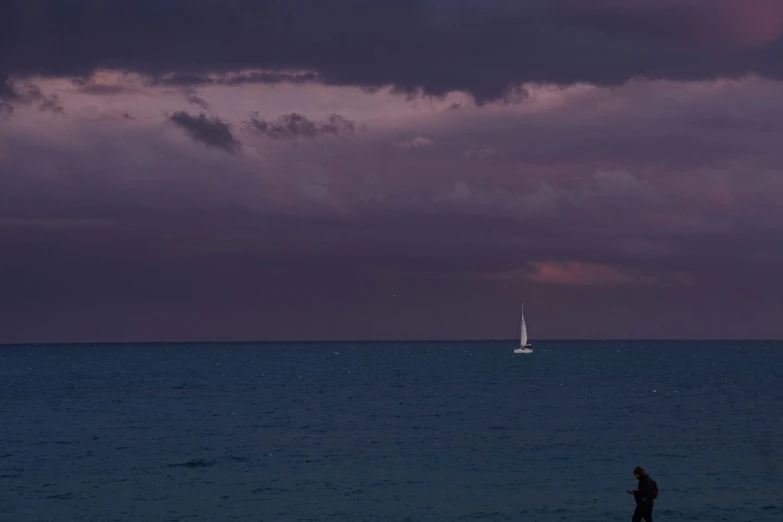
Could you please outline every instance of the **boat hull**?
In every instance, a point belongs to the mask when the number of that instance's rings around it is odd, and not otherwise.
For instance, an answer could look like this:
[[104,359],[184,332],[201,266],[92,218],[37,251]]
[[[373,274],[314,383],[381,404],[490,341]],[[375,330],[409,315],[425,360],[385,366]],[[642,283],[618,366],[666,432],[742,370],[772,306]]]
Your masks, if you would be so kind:
[[533,353],[533,350],[531,345],[526,345],[521,347],[514,350],[514,353],[519,353],[526,354]]

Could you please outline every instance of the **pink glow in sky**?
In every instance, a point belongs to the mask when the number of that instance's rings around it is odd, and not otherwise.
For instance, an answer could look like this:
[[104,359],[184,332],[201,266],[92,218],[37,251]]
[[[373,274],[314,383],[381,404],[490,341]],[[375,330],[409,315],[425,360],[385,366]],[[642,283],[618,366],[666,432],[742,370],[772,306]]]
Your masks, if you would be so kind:
[[575,262],[536,262],[532,263],[535,272],[529,276],[532,281],[547,284],[574,285],[620,285],[641,282],[633,277],[622,273],[617,269],[611,266],[598,264]]
[[[53,0],[32,3],[13,0],[0,4],[0,337],[0,342],[135,340],[490,338],[506,335],[522,300],[537,337],[782,337],[783,251],[783,104],[783,3],[771,1],[596,1],[372,2],[350,9],[338,1],[328,9],[300,0],[183,3],[107,1],[100,13],[75,2],[60,10]],[[15,26],[48,30],[4,31],[3,20]],[[736,319],[716,324],[716,312]],[[657,313],[654,333],[644,320]],[[170,17],[168,4],[188,15]]]

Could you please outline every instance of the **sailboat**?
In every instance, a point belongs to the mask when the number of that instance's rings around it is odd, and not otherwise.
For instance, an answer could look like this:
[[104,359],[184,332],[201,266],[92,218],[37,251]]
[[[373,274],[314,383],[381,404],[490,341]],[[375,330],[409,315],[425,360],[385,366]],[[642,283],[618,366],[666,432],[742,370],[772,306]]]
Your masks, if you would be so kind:
[[519,338],[520,343],[519,348],[514,349],[514,353],[528,354],[533,352],[532,346],[528,342],[528,337],[527,332],[526,325],[523,312],[523,303],[520,313]]

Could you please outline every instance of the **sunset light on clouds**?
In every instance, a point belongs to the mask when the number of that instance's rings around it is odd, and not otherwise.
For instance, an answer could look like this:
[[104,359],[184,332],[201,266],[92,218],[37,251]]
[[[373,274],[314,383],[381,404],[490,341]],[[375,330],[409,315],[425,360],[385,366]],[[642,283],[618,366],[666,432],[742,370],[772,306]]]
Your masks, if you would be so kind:
[[529,0],[249,1],[0,1],[0,341],[483,338],[503,337],[512,328],[521,299],[539,338],[627,337],[782,337],[783,243],[783,3],[772,0]]

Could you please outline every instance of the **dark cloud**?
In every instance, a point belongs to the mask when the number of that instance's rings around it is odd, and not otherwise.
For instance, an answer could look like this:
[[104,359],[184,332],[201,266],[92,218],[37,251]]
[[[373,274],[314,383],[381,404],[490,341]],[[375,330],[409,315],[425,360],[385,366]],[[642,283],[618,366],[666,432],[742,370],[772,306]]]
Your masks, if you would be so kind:
[[[97,68],[113,68],[144,73],[159,82],[188,87],[205,83],[311,81],[374,87],[392,84],[402,91],[440,94],[453,90],[467,90],[482,101],[502,97],[511,85],[529,81],[568,84],[580,81],[613,86],[636,77],[688,80],[740,76],[752,73],[781,79],[783,12],[777,0],[693,0],[688,2],[637,0],[597,0],[593,2],[569,0],[479,0],[456,2],[449,0],[336,0],[328,3],[311,0],[203,0],[139,1],[105,0],[97,10],[91,2],[4,0],[0,6],[0,77],[31,74],[87,76]],[[301,76],[287,71],[312,71]]]
[[94,78],[86,78],[76,77],[71,80],[72,84],[80,89],[83,93],[102,96],[113,96],[135,92],[135,88],[125,85],[96,83]]
[[186,101],[191,104],[196,105],[205,110],[208,110],[212,105],[206,101],[202,98],[192,93],[185,94]]
[[[777,200],[783,191],[778,171],[746,173],[741,167],[759,150],[749,139],[722,163],[732,170],[724,176],[665,165],[652,174],[626,156],[628,170],[595,170],[591,160],[578,164],[578,176],[562,176],[557,162],[541,184],[534,164],[523,156],[462,154],[464,143],[483,151],[483,142],[503,135],[506,152],[542,147],[561,130],[595,118],[590,110],[569,121],[581,106],[572,102],[550,109],[549,131],[535,137],[546,121],[514,106],[498,111],[443,111],[426,130],[437,145],[420,149],[421,155],[389,144],[396,133],[367,133],[354,140],[300,140],[296,149],[261,143],[261,156],[213,154],[201,147],[185,147],[155,121],[61,122],[68,126],[29,132],[29,122],[11,119],[0,145],[0,339],[5,341],[277,339],[394,338],[481,338],[511,336],[520,295],[529,304],[536,337],[780,336],[783,245],[779,240],[783,214]],[[734,100],[722,90],[693,93],[722,105],[694,104],[687,98],[671,106],[660,103],[675,97],[661,86],[658,99],[629,87],[616,94],[616,109],[606,110],[611,100],[587,97],[581,104],[603,108],[605,128],[584,130],[605,135],[606,145],[629,134],[693,125],[678,138],[698,141],[702,122],[687,111],[764,121],[759,113],[738,110],[751,100],[773,99],[779,88],[767,84]],[[575,135],[559,141],[560,163],[581,159],[584,152]],[[214,120],[185,113],[188,123]],[[716,146],[729,144],[738,134],[727,133]],[[736,318],[716,325],[715,315]]]
[[614,37],[635,37],[685,47],[761,47],[780,37],[783,26],[783,5],[777,0],[754,0],[739,2],[735,0],[576,0],[566,0],[561,3],[559,14],[561,20],[583,26],[591,27]]
[[207,85],[234,85],[260,83],[272,84],[285,83],[312,83],[319,80],[319,74],[307,71],[298,73],[274,71],[252,71],[248,72],[223,73],[209,76],[204,74],[182,73],[168,73],[151,77],[149,81],[150,85],[156,85],[182,87],[191,87]]
[[5,93],[5,99],[2,98],[2,93],[0,93],[0,111],[13,112],[13,105],[29,105],[36,106],[41,112],[51,112],[59,114],[63,114],[65,111],[57,95],[48,95],[44,94],[39,86],[32,84],[25,84],[24,86],[11,89],[9,88]]
[[112,96],[122,94],[129,92],[133,92],[133,90],[125,86],[119,85],[88,84],[83,86],[81,90],[88,94],[108,96]]
[[5,80],[2,75],[2,71],[0,69],[0,115],[4,114],[9,114],[13,112],[13,106],[10,101],[15,98],[16,94],[10,86]]
[[267,121],[260,118],[256,112],[247,125],[255,132],[266,137],[273,139],[293,140],[302,137],[311,139],[326,135],[335,135],[355,132],[355,123],[337,114],[331,115],[323,122],[313,121],[302,115],[297,113],[286,114],[273,121]]
[[[780,84],[759,79],[681,84],[665,81],[626,81],[631,78],[709,79],[752,72],[778,78],[781,48],[777,1],[571,0],[199,1],[86,2],[0,1],[0,76],[13,75],[13,89],[0,82],[0,111],[26,103],[30,108],[3,122],[0,159],[0,341],[75,340],[420,338],[512,336],[520,295],[528,302],[536,337],[782,336],[783,248],[782,104]],[[334,89],[208,89],[220,118],[177,111],[166,120],[179,129],[168,133],[159,116],[171,101],[208,107],[194,87],[259,83],[351,83],[372,92],[385,83],[414,98],[460,88],[507,104],[478,109],[471,103],[419,100],[409,105],[382,92],[373,98]],[[57,111],[56,83],[27,76],[37,72],[72,77],[82,94],[134,96],[86,100],[70,87],[58,92],[73,117],[42,120],[35,110]],[[267,105],[241,128],[267,138],[242,149],[236,128],[256,96]],[[620,88],[513,86],[526,81],[625,83]],[[366,120],[370,130],[345,139],[312,139],[352,132]],[[179,128],[192,139],[232,154],[215,153],[180,138]],[[114,68],[130,74],[92,74],[96,67]]]
[[168,120],[186,131],[191,138],[207,145],[221,149],[233,154],[241,151],[241,143],[232,133],[230,124],[215,117],[210,119],[206,115],[202,113],[197,116],[193,116],[184,111],[177,111],[168,117]]

